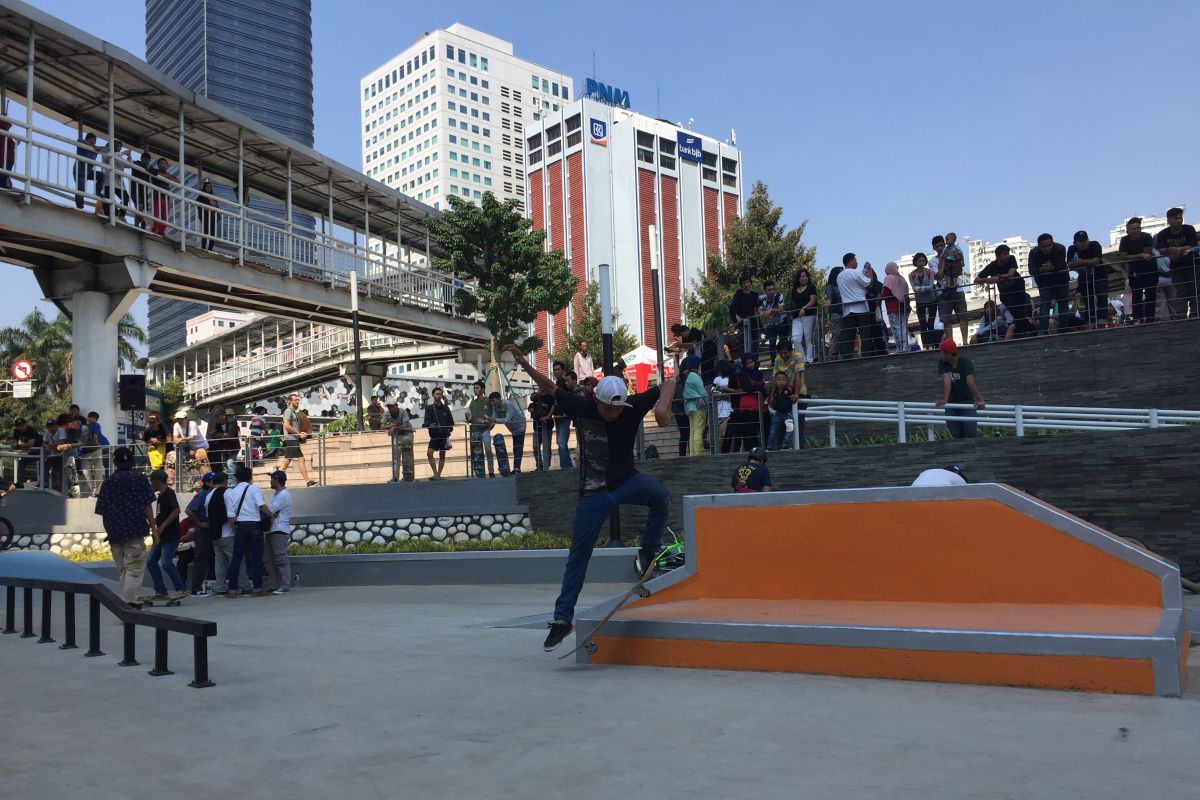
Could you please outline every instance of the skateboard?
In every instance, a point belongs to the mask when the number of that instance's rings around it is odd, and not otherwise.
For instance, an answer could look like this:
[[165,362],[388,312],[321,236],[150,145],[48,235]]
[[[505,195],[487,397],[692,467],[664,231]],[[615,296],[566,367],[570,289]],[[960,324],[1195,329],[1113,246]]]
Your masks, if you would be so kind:
[[152,607],[156,605],[160,605],[170,607],[181,606],[183,598],[169,596],[165,597],[157,597],[153,595],[137,598],[136,603],[145,607]]
[[493,438],[493,445],[499,473],[503,476],[510,475],[508,453],[505,441],[503,435],[499,434],[495,434]]
[[480,479],[485,478],[484,465],[484,442],[483,437],[487,435],[486,431],[479,434],[478,437],[472,437],[471,442],[471,466],[475,478]]
[[561,661],[573,655],[582,649],[590,656],[597,652],[598,646],[593,639],[595,635],[625,604],[635,592],[642,598],[650,597],[651,593],[643,584],[653,576],[657,565],[656,561],[652,561],[645,571],[639,578],[616,602],[608,613],[597,622],[572,650],[558,657]]

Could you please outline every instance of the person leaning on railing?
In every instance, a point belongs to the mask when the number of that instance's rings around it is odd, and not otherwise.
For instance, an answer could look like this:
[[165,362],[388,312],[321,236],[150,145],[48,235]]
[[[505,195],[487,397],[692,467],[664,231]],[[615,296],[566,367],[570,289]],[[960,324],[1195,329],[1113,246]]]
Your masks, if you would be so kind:
[[414,430],[407,412],[399,407],[398,403],[394,400],[386,404],[386,411],[381,421],[381,427],[390,434],[392,442],[392,483],[401,480],[401,468],[404,482],[411,482],[415,480],[415,464],[413,447],[414,441]]
[[1183,224],[1184,214],[1183,209],[1176,207],[1166,211],[1168,227],[1158,233],[1155,239],[1155,245],[1161,255],[1169,259],[1172,296],[1168,304],[1171,319],[1182,319],[1188,317],[1190,304],[1190,316],[1197,316],[1200,312],[1198,307],[1197,260],[1200,256],[1197,249],[1200,244],[1194,226]]

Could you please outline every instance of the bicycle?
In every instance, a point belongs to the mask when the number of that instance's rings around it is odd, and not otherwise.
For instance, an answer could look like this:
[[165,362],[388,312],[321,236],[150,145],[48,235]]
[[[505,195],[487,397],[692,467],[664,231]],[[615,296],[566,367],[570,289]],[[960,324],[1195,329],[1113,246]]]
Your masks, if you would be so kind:
[[666,531],[672,541],[664,546],[655,560],[655,572],[666,572],[682,566],[685,562],[685,541],[677,535],[668,524]]

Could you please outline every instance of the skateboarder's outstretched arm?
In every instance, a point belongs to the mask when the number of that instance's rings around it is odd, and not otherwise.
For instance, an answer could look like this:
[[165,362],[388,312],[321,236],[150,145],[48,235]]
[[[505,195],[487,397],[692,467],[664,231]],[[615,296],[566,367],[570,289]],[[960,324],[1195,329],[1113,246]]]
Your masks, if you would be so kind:
[[531,365],[517,346],[511,343],[504,349],[512,355],[513,355],[515,360],[534,381],[539,388],[544,393],[553,394],[557,388],[556,383]]

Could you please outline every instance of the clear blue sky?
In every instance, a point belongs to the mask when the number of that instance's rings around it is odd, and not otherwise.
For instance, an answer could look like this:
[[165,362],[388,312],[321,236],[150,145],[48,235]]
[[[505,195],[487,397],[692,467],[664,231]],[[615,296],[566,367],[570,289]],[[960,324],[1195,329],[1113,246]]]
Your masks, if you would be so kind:
[[[576,76],[576,92],[596,61],[598,77],[629,91],[634,110],[675,120],[695,119],[696,130],[723,140],[735,128],[748,180],[764,180],[790,227],[809,219],[805,241],[818,247],[818,264],[834,264],[848,249],[877,264],[927,246],[931,235],[948,231],[989,240],[1051,232],[1062,242],[1081,227],[1106,244],[1106,231],[1131,214],[1159,214],[1175,203],[1189,204],[1188,221],[1200,221],[1200,45],[1200,1],[1168,0],[1147,6],[1107,0],[1067,2],[842,2],[836,3],[730,2],[568,4],[536,2],[514,5],[471,0],[439,5],[371,0],[314,0],[316,148],[349,165],[360,164],[358,79],[427,31],[459,21],[514,42],[518,55]],[[144,4],[139,0],[110,0],[98,6],[70,0],[33,0],[36,6],[140,56],[144,51]],[[23,270],[5,267],[11,285],[0,300],[0,325],[12,325],[41,298],[35,283]]]

